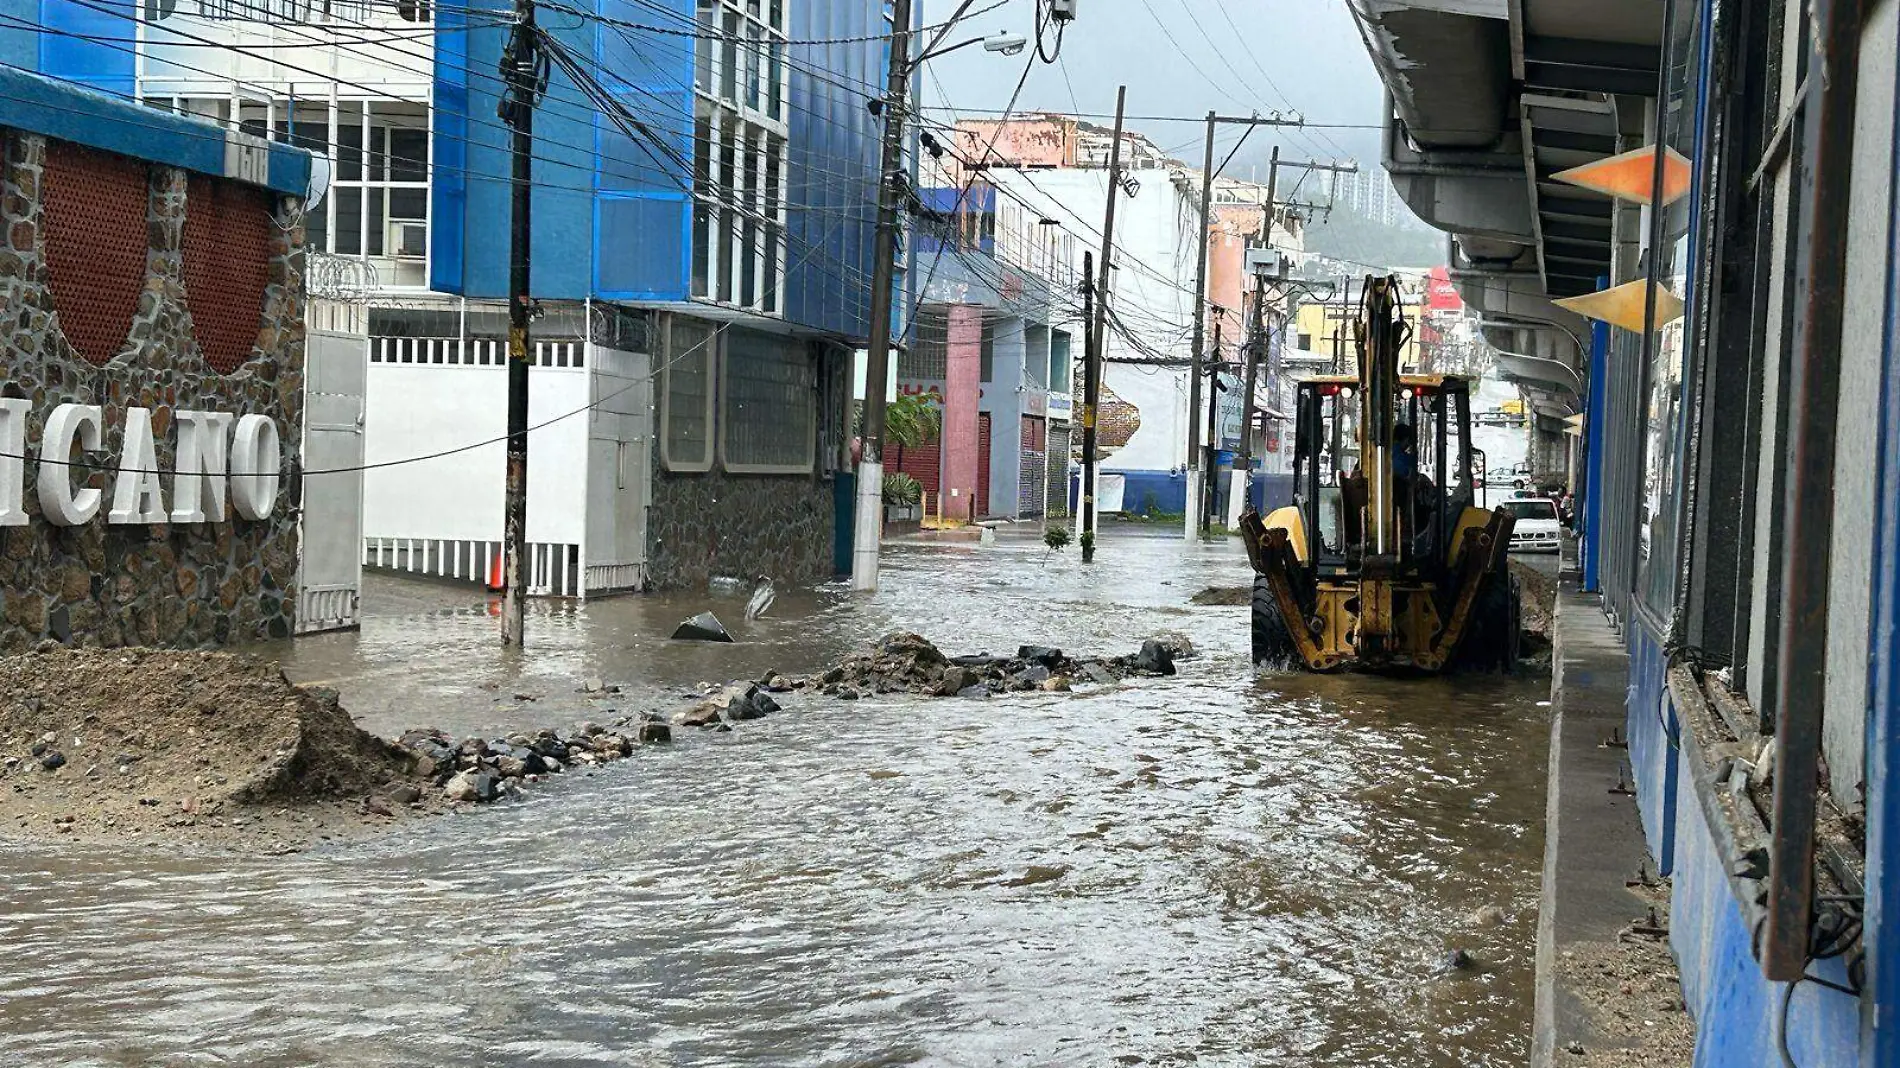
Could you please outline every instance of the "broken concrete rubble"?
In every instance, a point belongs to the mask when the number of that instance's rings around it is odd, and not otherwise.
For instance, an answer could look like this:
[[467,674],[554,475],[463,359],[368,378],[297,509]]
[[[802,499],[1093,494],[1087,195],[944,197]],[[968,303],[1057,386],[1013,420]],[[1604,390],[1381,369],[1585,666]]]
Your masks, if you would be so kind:
[[1179,634],[1164,634],[1145,642],[1141,651],[1130,656],[1075,658],[1051,646],[1023,645],[1013,657],[998,657],[983,653],[948,657],[921,635],[902,631],[889,633],[865,651],[854,654],[824,672],[808,676],[780,676],[793,691],[836,693],[841,689],[887,693],[902,692],[930,696],[973,696],[977,687],[989,694],[1031,689],[1064,690],[1076,679],[1108,685],[1133,675],[1174,675],[1176,659],[1194,655],[1191,643]]

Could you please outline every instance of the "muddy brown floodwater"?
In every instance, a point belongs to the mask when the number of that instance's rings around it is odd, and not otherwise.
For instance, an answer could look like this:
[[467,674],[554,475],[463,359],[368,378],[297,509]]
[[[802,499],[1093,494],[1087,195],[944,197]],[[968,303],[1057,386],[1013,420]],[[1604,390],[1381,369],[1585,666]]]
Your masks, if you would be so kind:
[[[1120,653],[1158,629],[1184,630],[1206,652],[1175,677],[1071,694],[814,703],[538,789],[527,800],[278,859],[12,846],[0,852],[0,1062],[39,1065],[635,1065],[639,1066],[1096,1065],[1504,1066],[1523,1063],[1528,1041],[1547,726],[1542,678],[1407,682],[1250,673],[1243,608],[1188,606],[1193,591],[1246,578],[1238,543],[1183,547],[1173,538],[1108,535],[1092,569],[1030,541],[894,549],[878,596],[859,600],[838,589],[781,595],[771,618],[745,626],[736,601],[724,608],[742,644],[682,647],[657,638],[705,597],[624,598],[536,616],[530,653],[500,663],[485,608],[464,590],[378,580],[363,631],[278,649],[294,678],[327,680],[379,731],[428,722],[459,729],[562,722],[599,705],[571,692],[590,673],[628,686],[619,703],[634,707],[702,679],[814,668],[895,625],[918,630],[952,651],[1007,650],[1025,641]],[[1468,949],[1474,968],[1438,974],[1450,949]]]

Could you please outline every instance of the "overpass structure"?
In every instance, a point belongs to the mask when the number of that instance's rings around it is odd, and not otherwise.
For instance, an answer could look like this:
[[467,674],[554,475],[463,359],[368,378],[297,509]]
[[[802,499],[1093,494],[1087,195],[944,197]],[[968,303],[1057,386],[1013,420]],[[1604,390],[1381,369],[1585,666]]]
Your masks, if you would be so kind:
[[1589,326],[1582,317],[1552,301],[1591,293],[1611,274],[1618,243],[1631,252],[1638,220],[1602,194],[1558,182],[1552,176],[1644,144],[1644,115],[1657,93],[1663,5],[1659,0],[1352,0],[1352,7],[1387,93],[1382,159],[1400,197],[1419,218],[1447,233],[1452,280],[1480,321],[1506,375],[1526,389],[1545,448],[1560,440],[1566,418],[1584,410]]

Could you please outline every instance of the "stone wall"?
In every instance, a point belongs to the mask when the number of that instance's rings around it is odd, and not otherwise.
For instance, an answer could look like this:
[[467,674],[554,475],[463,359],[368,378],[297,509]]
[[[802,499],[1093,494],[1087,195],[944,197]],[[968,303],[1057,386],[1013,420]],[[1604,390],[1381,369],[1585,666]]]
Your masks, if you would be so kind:
[[[151,408],[158,467],[169,471],[174,459],[174,408],[266,415],[276,422],[287,459],[275,508],[266,519],[199,524],[108,525],[103,516],[83,526],[61,527],[44,521],[33,487],[39,468],[33,458],[25,462],[27,526],[0,528],[0,651],[17,651],[48,639],[87,645],[199,646],[290,635],[294,615],[297,548],[295,459],[302,426],[303,323],[299,202],[271,194],[265,202],[273,212],[266,287],[255,295],[259,327],[252,353],[227,375],[208,364],[186,300],[184,249],[189,185],[216,186],[170,166],[149,166],[145,278],[125,299],[137,301],[130,328],[117,354],[80,354],[60,326],[59,305],[110,298],[107,283],[56,293],[48,266],[45,217],[48,141],[42,137],[0,128],[0,323],[0,396],[30,399],[26,453],[37,456],[43,421],[56,404],[71,402],[104,407],[104,449],[83,456],[99,468],[73,472],[74,484],[98,487],[109,499],[128,406]],[[168,504],[173,480],[163,479]]]
[[835,525],[833,481],[809,476],[735,475],[716,470],[706,474],[676,474],[662,470],[655,472],[649,520],[649,584],[656,589],[702,588],[711,575],[769,576],[782,585],[822,582],[833,578]]

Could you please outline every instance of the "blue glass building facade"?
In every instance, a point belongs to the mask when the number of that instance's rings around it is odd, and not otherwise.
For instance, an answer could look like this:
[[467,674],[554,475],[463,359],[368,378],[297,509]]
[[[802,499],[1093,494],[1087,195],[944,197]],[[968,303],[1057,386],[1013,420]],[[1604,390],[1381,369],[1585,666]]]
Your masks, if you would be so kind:
[[[888,45],[874,38],[887,31],[883,5],[856,0],[817,0],[772,6],[783,36],[719,41],[721,6],[591,0],[585,20],[549,11],[540,22],[632,116],[618,119],[596,106],[557,65],[535,119],[533,288],[536,298],[682,304],[697,298],[847,339],[866,336],[881,122],[866,106],[881,79]],[[473,298],[504,297],[508,276],[509,131],[495,116],[502,83],[494,76],[509,29],[501,22],[446,8],[437,15],[431,289]],[[749,256],[778,265],[736,274],[748,291],[723,294],[694,271]],[[739,249],[707,248],[727,228]],[[729,124],[717,125],[722,95],[731,102]],[[706,218],[696,231],[695,202]],[[499,17],[511,8],[489,0]]]

